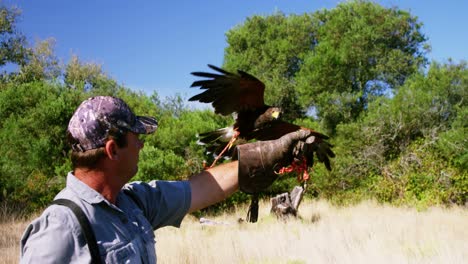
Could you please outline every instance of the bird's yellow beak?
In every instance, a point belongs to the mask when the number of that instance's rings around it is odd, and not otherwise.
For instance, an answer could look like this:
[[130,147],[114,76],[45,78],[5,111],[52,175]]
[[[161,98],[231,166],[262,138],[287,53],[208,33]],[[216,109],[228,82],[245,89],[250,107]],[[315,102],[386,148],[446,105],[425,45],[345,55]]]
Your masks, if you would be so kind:
[[279,119],[278,118],[280,114],[280,112],[279,111],[275,111],[272,113],[272,117],[275,119]]

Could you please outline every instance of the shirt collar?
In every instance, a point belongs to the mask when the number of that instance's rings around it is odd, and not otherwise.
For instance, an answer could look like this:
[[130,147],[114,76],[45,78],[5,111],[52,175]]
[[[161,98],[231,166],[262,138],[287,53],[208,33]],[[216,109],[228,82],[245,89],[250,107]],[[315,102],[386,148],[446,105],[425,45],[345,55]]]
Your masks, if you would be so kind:
[[90,204],[95,204],[103,202],[109,203],[102,195],[84,183],[74,176],[72,172],[69,172],[67,176],[67,180],[66,184],[67,188],[69,188],[74,192],[83,200]]

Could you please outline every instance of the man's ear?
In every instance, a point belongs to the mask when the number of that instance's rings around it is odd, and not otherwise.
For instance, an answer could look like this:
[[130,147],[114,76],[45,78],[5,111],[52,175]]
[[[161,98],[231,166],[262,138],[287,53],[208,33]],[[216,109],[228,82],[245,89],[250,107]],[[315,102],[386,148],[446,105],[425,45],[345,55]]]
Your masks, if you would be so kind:
[[118,151],[118,147],[116,143],[113,139],[111,139],[106,142],[105,149],[107,157],[111,160],[118,160],[119,158]]

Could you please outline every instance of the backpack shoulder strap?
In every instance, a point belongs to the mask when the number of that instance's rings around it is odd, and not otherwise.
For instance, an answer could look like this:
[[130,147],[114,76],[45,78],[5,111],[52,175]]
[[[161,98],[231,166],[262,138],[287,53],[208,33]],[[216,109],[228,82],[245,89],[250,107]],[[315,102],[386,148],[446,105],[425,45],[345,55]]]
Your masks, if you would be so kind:
[[88,219],[82,210],[77,204],[70,200],[66,199],[56,199],[51,204],[61,205],[70,208],[77,218],[82,230],[89,248],[91,256],[92,263],[103,263],[100,257],[99,250],[95,236]]

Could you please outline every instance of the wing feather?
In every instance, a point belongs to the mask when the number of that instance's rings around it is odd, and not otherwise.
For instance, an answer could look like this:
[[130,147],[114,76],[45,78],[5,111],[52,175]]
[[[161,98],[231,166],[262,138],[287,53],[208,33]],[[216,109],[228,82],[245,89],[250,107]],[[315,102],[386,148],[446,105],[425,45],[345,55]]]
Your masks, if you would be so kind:
[[249,109],[256,109],[264,106],[264,96],[265,84],[253,76],[245,72],[239,70],[237,74],[229,72],[225,70],[212,65],[207,65],[212,69],[220,73],[192,72],[193,76],[208,78],[203,80],[198,80],[192,83],[191,87],[198,87],[205,91],[190,98],[189,101],[197,101],[205,103],[212,103],[212,105],[215,109],[215,112],[224,115],[228,115],[234,112],[243,111]]

